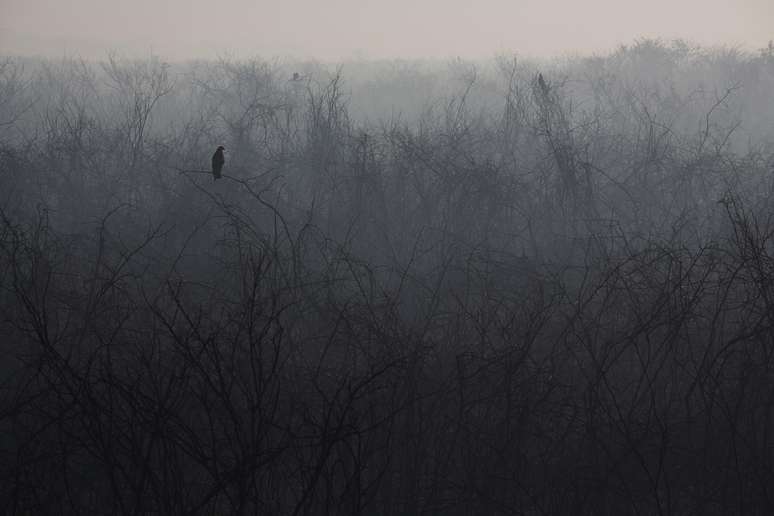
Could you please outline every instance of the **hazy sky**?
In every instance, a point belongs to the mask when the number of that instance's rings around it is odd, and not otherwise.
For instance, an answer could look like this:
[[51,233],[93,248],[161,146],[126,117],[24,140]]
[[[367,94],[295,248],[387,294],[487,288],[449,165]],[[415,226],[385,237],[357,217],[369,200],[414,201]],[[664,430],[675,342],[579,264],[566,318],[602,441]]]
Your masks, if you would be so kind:
[[0,53],[102,56],[110,49],[133,55],[153,53],[170,58],[214,57],[220,54],[311,57],[333,60],[354,57],[489,57],[501,51],[539,56],[604,51],[641,37],[682,38],[702,44],[729,44],[748,49],[762,48],[774,35],[774,0],[329,0],[0,0]]

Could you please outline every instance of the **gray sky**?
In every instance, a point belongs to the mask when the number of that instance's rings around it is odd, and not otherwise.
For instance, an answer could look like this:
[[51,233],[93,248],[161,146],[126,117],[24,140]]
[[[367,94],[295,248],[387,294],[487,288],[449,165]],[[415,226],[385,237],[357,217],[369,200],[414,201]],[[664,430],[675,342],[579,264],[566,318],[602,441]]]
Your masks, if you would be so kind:
[[750,50],[762,47],[774,36],[774,0],[323,0],[0,0],[0,53],[102,56],[110,49],[131,55],[157,54],[168,58],[209,57],[226,54],[242,55],[313,57],[330,61],[355,57],[490,57],[499,52],[515,52],[532,56],[601,52],[641,37],[681,38],[701,44],[728,44]]

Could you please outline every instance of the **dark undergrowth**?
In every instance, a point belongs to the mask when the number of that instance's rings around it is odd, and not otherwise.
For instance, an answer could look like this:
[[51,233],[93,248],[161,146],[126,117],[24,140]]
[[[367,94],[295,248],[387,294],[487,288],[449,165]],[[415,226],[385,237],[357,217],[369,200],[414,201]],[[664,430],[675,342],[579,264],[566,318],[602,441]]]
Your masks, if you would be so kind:
[[[336,69],[306,63],[294,81],[284,65],[253,61],[179,64],[111,58],[103,63],[6,60],[0,69],[0,505],[6,514],[562,514],[770,514],[774,509],[774,103],[774,57],[644,41],[602,57],[538,64],[500,58],[493,64],[450,63],[448,67],[397,63]],[[227,147],[223,179],[212,180],[208,157],[220,143]]]

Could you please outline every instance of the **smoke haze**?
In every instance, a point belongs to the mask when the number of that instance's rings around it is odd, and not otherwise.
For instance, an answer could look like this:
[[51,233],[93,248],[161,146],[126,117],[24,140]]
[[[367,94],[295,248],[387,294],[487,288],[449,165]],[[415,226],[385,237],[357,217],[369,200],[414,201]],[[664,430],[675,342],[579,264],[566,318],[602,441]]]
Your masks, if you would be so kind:
[[600,52],[635,38],[685,39],[700,44],[737,46],[750,51],[760,47],[771,37],[774,3],[769,0],[654,0],[647,2],[608,0],[546,2],[537,0],[484,0],[476,2],[456,0],[394,1],[352,0],[267,2],[263,1],[229,0],[218,2],[171,0],[164,2],[141,0],[130,2],[94,0],[1,0],[0,5],[0,46],[6,54],[80,55],[84,57],[101,57],[107,49],[137,55],[158,54],[170,58],[209,58],[225,54],[238,57],[248,55],[308,57],[323,59],[414,57],[488,57],[498,52],[516,52],[536,56]]

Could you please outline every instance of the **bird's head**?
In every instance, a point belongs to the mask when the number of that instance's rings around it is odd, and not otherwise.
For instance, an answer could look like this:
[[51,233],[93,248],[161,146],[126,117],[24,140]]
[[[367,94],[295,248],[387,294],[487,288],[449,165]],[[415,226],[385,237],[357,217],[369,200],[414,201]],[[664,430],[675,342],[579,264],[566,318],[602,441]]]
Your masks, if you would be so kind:
[[218,146],[216,150],[219,151],[224,151],[225,149],[225,147],[223,146]]

